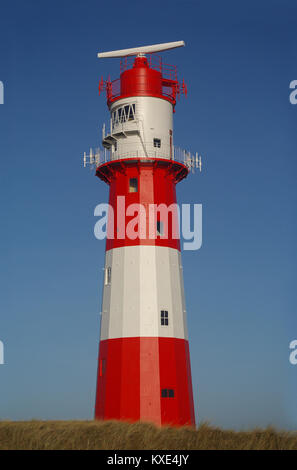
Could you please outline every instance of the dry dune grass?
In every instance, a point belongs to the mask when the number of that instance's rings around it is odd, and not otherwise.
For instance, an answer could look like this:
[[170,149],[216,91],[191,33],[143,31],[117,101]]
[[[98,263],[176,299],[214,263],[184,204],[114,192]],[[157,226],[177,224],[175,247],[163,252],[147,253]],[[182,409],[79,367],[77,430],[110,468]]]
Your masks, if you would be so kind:
[[116,421],[38,421],[17,422],[0,421],[0,450],[19,449],[35,450],[68,449],[72,450],[76,449],[133,450],[204,450],[208,449],[221,450],[246,450],[250,449],[261,450],[297,450],[297,433],[278,432],[271,428],[246,432],[238,432],[218,429],[202,424],[197,430],[187,427],[179,428],[167,427],[159,428],[147,423],[128,423]]

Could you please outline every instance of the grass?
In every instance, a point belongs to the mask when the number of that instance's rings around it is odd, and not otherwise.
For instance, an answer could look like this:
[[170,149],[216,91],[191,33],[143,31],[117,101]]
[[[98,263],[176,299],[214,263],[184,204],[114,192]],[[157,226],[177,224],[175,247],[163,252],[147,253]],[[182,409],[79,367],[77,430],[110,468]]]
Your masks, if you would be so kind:
[[25,450],[82,449],[91,450],[95,449],[116,450],[204,450],[208,449],[219,450],[297,450],[297,433],[279,432],[271,428],[240,432],[230,431],[212,427],[203,423],[197,430],[189,427],[176,428],[170,427],[159,428],[149,423],[128,423],[116,421],[28,421],[20,422],[0,421],[0,450],[8,450],[12,449]]

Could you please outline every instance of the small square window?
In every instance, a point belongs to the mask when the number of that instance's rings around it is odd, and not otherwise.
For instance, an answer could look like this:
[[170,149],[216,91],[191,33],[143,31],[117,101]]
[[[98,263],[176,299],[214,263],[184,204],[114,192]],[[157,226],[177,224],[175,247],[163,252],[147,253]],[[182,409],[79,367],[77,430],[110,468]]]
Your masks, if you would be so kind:
[[129,181],[129,192],[138,192],[138,179],[136,178],[130,178]]
[[161,147],[161,139],[155,138],[153,140],[154,147],[159,148]]
[[174,396],[174,389],[162,389],[161,392],[161,397],[164,398],[168,398],[166,397],[173,398]]
[[168,317],[168,311],[165,310],[161,310],[161,326],[168,326],[169,322]]

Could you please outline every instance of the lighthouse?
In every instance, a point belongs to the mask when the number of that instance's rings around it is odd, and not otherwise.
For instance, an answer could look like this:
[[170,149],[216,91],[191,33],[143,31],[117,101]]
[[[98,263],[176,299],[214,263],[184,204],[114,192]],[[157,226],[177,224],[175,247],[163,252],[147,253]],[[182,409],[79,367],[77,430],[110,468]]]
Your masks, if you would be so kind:
[[195,425],[195,419],[180,241],[178,230],[179,220],[176,197],[176,184],[185,178],[193,167],[201,167],[201,158],[174,147],[173,120],[177,98],[182,94],[186,94],[186,84],[178,82],[176,66],[168,65],[155,53],[183,46],[183,41],[101,53],[98,58],[121,58],[120,77],[114,80],[99,80],[99,94],[105,89],[110,117],[109,124],[102,127],[102,148],[84,155],[84,163],[95,164],[97,177],[109,185],[109,209],[104,272],[95,414],[96,419],[152,422],[158,425]]

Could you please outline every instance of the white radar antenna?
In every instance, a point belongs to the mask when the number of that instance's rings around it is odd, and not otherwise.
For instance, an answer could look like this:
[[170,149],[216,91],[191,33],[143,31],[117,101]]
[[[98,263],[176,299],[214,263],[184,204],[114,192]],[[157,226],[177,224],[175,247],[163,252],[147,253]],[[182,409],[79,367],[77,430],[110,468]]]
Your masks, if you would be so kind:
[[130,56],[141,56],[145,54],[158,52],[172,49],[185,46],[185,41],[177,41],[173,42],[151,45],[133,48],[119,50],[106,52],[99,52],[97,55],[98,58],[114,58]]

